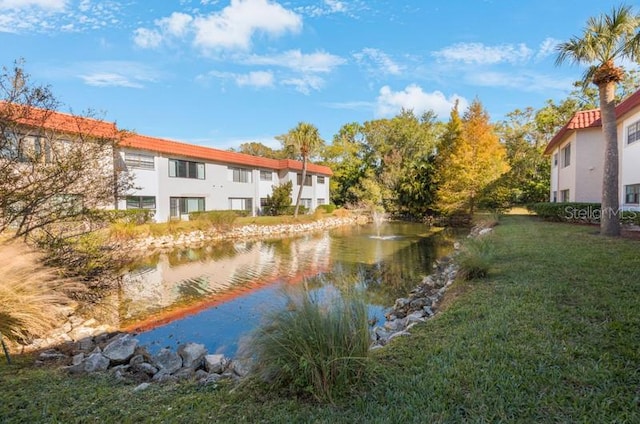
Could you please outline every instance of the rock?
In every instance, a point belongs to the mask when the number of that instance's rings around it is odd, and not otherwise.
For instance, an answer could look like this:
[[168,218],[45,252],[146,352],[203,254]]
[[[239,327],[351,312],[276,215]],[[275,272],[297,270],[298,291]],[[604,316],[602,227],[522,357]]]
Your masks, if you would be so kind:
[[85,354],[81,352],[77,354],[72,357],[72,365],[76,365],[81,364],[85,357]]
[[388,341],[390,341],[398,337],[406,336],[410,336],[411,334],[407,331],[401,331],[394,333],[389,336]]
[[137,392],[145,390],[149,388],[150,387],[150,383],[145,382],[140,384],[133,389],[133,392]]
[[431,304],[430,298],[422,297],[412,300],[409,305],[410,309],[414,310],[423,308],[425,306],[430,306]]
[[410,300],[406,298],[399,298],[395,301],[393,309],[398,310],[405,308],[410,302]]
[[138,340],[133,338],[128,334],[110,342],[103,350],[103,355],[115,363],[124,363],[130,360],[130,359],[134,354],[135,349],[139,343]]
[[68,333],[68,336],[72,338],[73,340],[77,341],[81,340],[85,338],[90,338],[93,336],[94,332],[93,328],[92,328],[81,326],[82,327],[77,327],[72,330],[72,331]]
[[434,313],[431,307],[425,306],[423,309],[424,313],[425,311],[426,316],[430,317],[434,315]]
[[85,352],[89,352],[93,350],[96,346],[93,341],[93,337],[86,337],[78,341],[76,345],[78,350]]
[[204,345],[200,344],[192,343],[188,343],[186,344],[180,345],[177,352],[182,359],[182,366],[185,367],[195,369],[201,366],[204,358],[207,353],[207,350]]
[[135,355],[130,359],[129,364],[133,366],[134,365],[140,364],[144,362],[145,360],[144,356],[142,354],[138,354],[136,355]]
[[204,376],[198,379],[199,383],[205,385],[215,385],[219,380],[223,378],[221,375],[213,373],[214,374],[207,374],[207,376]]
[[248,375],[251,368],[251,364],[247,361],[237,360],[233,360],[235,361],[232,361],[229,368],[238,376],[241,377]]
[[49,349],[40,353],[38,357],[39,360],[44,362],[49,361],[56,361],[60,360],[67,359],[67,355],[64,354],[53,349]]
[[205,368],[209,373],[213,373],[220,374],[225,370],[227,366],[229,361],[225,357],[224,355],[220,354],[211,354],[204,357],[205,364]]
[[425,312],[421,309],[416,311],[415,311],[407,316],[405,319],[407,323],[414,322],[423,322],[424,320]]
[[397,319],[392,321],[388,321],[384,323],[384,328],[389,331],[391,331],[391,332],[400,330],[406,327],[406,321],[403,317],[403,319]]
[[141,362],[143,363],[139,363],[132,365],[130,365],[130,369],[134,372],[139,373],[143,373],[149,376],[152,376],[159,372],[158,368],[157,368],[150,364],[145,362]]
[[153,381],[157,382],[162,383],[170,381],[174,381],[178,380],[165,370],[160,370],[159,372],[155,374],[152,378]]
[[164,371],[169,374],[172,374],[182,368],[182,358],[178,354],[174,352],[169,349],[162,349],[157,355],[153,356],[152,360],[152,364],[154,365],[162,371]]
[[85,359],[80,365],[83,365],[84,371],[88,373],[96,372],[100,371],[104,371],[108,369],[110,362],[110,360],[101,353],[94,353]]
[[194,368],[184,367],[172,374],[172,376],[180,380],[185,380],[193,378],[195,374]]

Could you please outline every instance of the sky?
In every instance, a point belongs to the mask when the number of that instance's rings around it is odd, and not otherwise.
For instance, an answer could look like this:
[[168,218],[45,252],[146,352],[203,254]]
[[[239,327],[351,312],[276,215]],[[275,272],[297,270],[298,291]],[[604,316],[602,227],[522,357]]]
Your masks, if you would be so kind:
[[276,138],[303,121],[313,123],[327,142],[347,123],[393,117],[405,107],[418,115],[429,109],[445,122],[456,99],[462,112],[477,97],[495,123],[516,109],[543,107],[547,99],[563,100],[573,88],[572,83],[581,78],[583,69],[574,65],[555,66],[555,45],[581,34],[589,17],[607,13],[621,2],[601,0],[298,0],[0,0],[0,65],[10,68],[17,59],[25,59],[24,68],[35,84],[49,85],[65,111],[80,114],[93,109],[104,120],[115,121],[118,127],[150,136],[225,149],[253,141],[279,148]]

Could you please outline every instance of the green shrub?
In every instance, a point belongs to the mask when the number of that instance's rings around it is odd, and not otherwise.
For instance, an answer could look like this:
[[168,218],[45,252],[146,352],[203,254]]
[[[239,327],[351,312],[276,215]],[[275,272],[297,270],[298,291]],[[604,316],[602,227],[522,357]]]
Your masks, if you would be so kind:
[[152,222],[154,217],[155,211],[146,209],[129,209],[125,210],[93,210],[88,213],[90,217],[96,220],[110,223],[131,224],[139,225]]
[[458,276],[466,280],[471,280],[479,278],[483,278],[488,276],[494,260],[495,253],[493,244],[489,238],[480,236],[480,238],[468,239],[463,246],[456,258],[456,263],[459,265]]
[[225,210],[213,210],[215,211],[193,212],[189,214],[189,219],[192,221],[205,221],[213,226],[220,227],[228,227],[232,225],[237,217],[242,216],[241,212],[245,212],[247,211]]
[[[295,205],[291,205],[284,209],[283,214],[284,215],[294,215],[295,211]],[[298,211],[299,215],[303,215],[307,214],[308,210],[306,206],[300,205],[298,209]]]
[[271,390],[285,390],[298,395],[310,394],[318,400],[324,402],[330,402],[344,394],[357,383],[363,372],[370,343],[370,337],[367,319],[367,307],[363,300],[352,297],[343,298],[336,296],[329,300],[321,301],[308,292],[304,292],[299,296],[289,296],[287,309],[272,314],[260,328],[255,331],[250,342],[251,356],[254,364],[252,374],[267,383]]
[[262,209],[262,215],[277,216],[286,214],[287,209],[291,204],[292,182],[288,182],[277,186],[273,186],[273,190],[272,195],[267,196],[265,204]]
[[600,221],[601,203],[588,203],[570,202],[558,203],[544,202],[527,205],[527,207],[530,211],[535,213],[542,218],[547,220],[568,222],[585,223],[597,223]]
[[336,211],[336,205],[332,204],[325,204],[321,205],[318,205],[316,209],[317,210],[323,211],[325,213],[330,214],[334,212],[335,209]]

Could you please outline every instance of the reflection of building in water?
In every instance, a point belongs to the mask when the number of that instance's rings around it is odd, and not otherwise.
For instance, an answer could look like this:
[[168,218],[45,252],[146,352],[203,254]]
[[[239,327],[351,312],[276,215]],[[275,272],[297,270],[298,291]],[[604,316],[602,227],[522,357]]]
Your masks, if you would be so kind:
[[310,276],[327,269],[330,262],[330,237],[326,232],[321,235],[309,235],[298,238],[273,241],[243,242],[229,243],[224,254],[216,254],[214,259],[206,258],[206,254],[192,254],[185,250],[178,260],[168,255],[161,255],[155,266],[148,266],[129,273],[123,276],[120,293],[120,326],[132,327],[138,321],[153,318],[165,322],[169,321],[168,315],[174,314],[183,316],[179,311],[204,309],[212,304],[229,301],[259,287],[278,280],[297,282],[306,276]]

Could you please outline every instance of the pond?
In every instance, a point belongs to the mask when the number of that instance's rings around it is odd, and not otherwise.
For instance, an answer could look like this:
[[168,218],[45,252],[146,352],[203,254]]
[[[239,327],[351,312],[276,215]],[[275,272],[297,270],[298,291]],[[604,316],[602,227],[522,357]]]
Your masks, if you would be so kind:
[[315,292],[342,291],[356,287],[364,292],[372,321],[385,322],[384,313],[398,297],[404,297],[431,271],[434,260],[450,253],[456,235],[447,230],[431,230],[423,224],[409,223],[386,223],[381,226],[370,225],[346,227],[290,238],[274,240],[221,242],[201,249],[184,249],[151,257],[123,277],[119,291],[108,301],[111,320],[122,330],[137,333],[137,338],[153,352],[165,347],[176,348],[180,343],[193,342],[205,344],[209,352],[234,356],[240,340],[259,324],[266,313],[285,307],[287,290],[302,285]]

